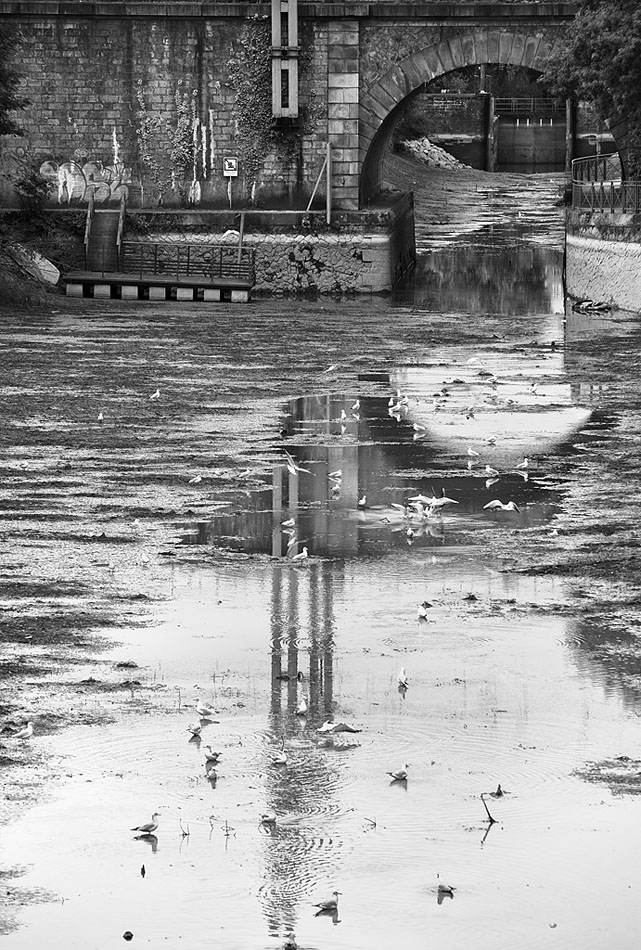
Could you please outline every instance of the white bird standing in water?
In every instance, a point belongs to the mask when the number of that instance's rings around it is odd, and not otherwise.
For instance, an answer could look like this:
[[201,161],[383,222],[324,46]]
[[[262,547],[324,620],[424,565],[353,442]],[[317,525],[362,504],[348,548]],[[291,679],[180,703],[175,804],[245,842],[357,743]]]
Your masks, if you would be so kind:
[[151,816],[151,821],[129,829],[143,835],[150,835],[154,833],[158,827],[157,819],[160,817],[159,813],[155,812]]
[[520,512],[520,509],[514,501],[509,501],[506,505],[496,498],[484,506],[484,510],[499,511],[498,510]]
[[306,546],[304,546],[301,552],[295,555],[293,555],[292,559],[294,562],[301,563],[305,562],[308,558],[309,554],[308,555],[308,550]]
[[192,738],[200,738],[201,736],[202,726],[191,723],[187,726],[187,731],[191,734]]
[[211,719],[215,713],[215,709],[208,703],[200,700],[197,700],[195,704],[195,708],[201,719]]
[[427,611],[432,608],[432,604],[425,600],[418,606],[417,613],[418,619],[421,620],[427,619]]
[[156,391],[150,396],[150,400],[156,400],[160,398],[160,390],[156,388]]
[[308,711],[308,704],[305,696],[302,696],[298,703],[296,711],[296,715],[301,716],[305,716]]
[[404,667],[401,668],[398,675],[398,683],[399,687],[406,689],[409,687],[409,683],[408,676],[406,672]]
[[277,815],[273,812],[268,813],[263,813],[260,818],[261,824],[262,824],[274,827],[277,821]]
[[205,747],[205,757],[206,763],[216,764],[221,755],[221,752],[215,751],[212,748],[210,744]]
[[28,721],[26,725],[13,734],[13,738],[22,740],[26,740],[32,737],[34,731],[32,722]]
[[278,765],[287,765],[287,754],[285,751],[285,742],[284,735],[281,739],[281,751],[273,756],[273,764]]
[[407,771],[408,765],[406,765],[404,769],[397,770],[392,772],[385,773],[392,777],[392,782],[402,782],[406,781],[408,776]]
[[188,484],[199,484],[202,480],[202,475],[198,474],[188,480]]
[[322,914],[332,913],[338,910],[338,899],[341,892],[336,890],[332,892],[332,897],[326,900],[315,903],[314,906],[319,908],[315,916]]

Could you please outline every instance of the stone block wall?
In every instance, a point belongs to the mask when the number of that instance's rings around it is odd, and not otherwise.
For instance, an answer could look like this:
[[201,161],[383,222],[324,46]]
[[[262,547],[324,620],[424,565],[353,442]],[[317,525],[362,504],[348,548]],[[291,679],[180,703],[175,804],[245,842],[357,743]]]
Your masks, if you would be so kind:
[[567,212],[566,265],[566,291],[574,298],[608,302],[626,310],[641,312],[641,215],[578,212],[571,210]]
[[[93,186],[97,201],[118,200],[123,190],[130,192],[132,205],[157,203],[158,196],[149,167],[144,166],[140,135],[144,113],[155,126],[149,142],[160,164],[172,172],[172,149],[176,144],[177,97],[186,102],[195,154],[181,199],[176,188],[169,187],[162,198],[165,205],[188,201],[206,206],[229,206],[228,181],[222,174],[223,157],[238,155],[239,143],[233,109],[235,92],[230,83],[229,61],[247,16],[228,7],[226,16],[188,15],[166,15],[167,8],[144,3],[138,16],[135,5],[104,5],[93,15],[88,5],[70,3],[52,15],[41,5],[39,13],[11,16],[11,22],[20,28],[24,37],[17,64],[22,79],[20,91],[32,104],[18,117],[27,134],[24,138],[0,137],[0,160],[5,170],[19,167],[26,154],[39,158],[53,185],[54,202],[84,201]],[[301,73],[300,100],[312,117],[296,151],[277,148],[265,156],[255,196],[258,201],[289,200],[296,190],[308,194],[322,164],[327,138],[327,100],[326,83],[328,44],[326,22],[301,24],[301,40],[307,55],[306,67]],[[232,202],[241,203],[249,196],[241,164],[239,177],[232,183]],[[2,195],[6,204],[12,200],[6,187]]]

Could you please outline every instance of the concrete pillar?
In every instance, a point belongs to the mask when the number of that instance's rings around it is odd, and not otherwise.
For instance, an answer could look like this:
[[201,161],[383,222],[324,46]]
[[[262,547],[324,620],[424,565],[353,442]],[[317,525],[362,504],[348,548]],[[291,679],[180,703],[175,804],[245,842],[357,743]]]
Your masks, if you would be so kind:
[[103,299],[111,298],[111,284],[95,284],[93,294],[94,298],[98,298]]
[[149,300],[166,300],[167,291],[166,287],[149,286]]
[[138,295],[139,289],[137,285],[121,285],[121,299],[126,300],[138,300]]
[[176,291],[176,297],[178,301],[194,301],[194,289],[189,287],[178,287]]
[[329,21],[328,28],[328,68],[327,87],[328,109],[328,141],[332,148],[332,207],[338,210],[358,210],[359,200],[359,183],[360,171],[358,146],[344,145],[345,141],[358,141],[359,109],[359,20],[354,20]]
[[211,288],[209,289],[205,289],[203,296],[205,301],[221,302],[221,289]]
[[232,289],[231,292],[231,302],[249,302],[249,297],[250,295],[248,290]]
[[83,285],[79,283],[67,283],[66,285],[65,292],[67,296],[79,297],[83,297]]

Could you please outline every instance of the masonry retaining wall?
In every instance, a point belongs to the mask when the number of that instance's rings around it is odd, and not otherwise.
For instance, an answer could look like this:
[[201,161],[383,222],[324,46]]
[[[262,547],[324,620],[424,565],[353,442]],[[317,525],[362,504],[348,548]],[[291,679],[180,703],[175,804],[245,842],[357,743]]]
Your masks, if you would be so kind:
[[567,213],[566,268],[566,290],[572,297],[606,301],[626,310],[641,311],[641,215],[624,214],[588,213],[572,210]]

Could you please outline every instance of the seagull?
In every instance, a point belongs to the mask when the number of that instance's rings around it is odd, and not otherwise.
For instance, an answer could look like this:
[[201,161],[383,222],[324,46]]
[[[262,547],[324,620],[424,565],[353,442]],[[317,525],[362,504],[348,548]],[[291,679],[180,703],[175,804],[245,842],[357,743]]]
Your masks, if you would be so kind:
[[434,606],[429,602],[425,600],[418,607],[418,612],[417,610],[418,620],[427,619],[427,610]]
[[358,506],[361,507],[365,507],[367,503],[367,497],[365,493],[358,501]]
[[495,469],[488,464],[485,467],[486,475],[490,478],[498,477],[500,475],[499,471]]
[[291,475],[295,475],[302,472],[314,475],[309,469],[305,469],[298,465],[294,459],[289,453],[285,452],[287,469]]
[[413,423],[413,428],[415,432],[422,432],[426,431],[426,427],[418,423]]
[[298,563],[302,563],[306,561],[309,555],[308,550],[306,546],[304,546],[301,552],[295,555],[293,555],[292,560]]
[[298,946],[294,932],[290,932],[285,936],[285,940],[283,946],[283,950],[298,950]]
[[290,518],[282,522],[281,523],[282,526],[286,528],[294,528],[296,523],[294,518]]
[[301,716],[305,716],[308,711],[308,706],[307,701],[304,695],[299,701],[296,710],[296,715]]
[[505,794],[502,788],[500,782],[497,786],[497,787],[496,791],[490,793],[491,796],[495,798],[501,797]]
[[516,469],[527,469],[529,464],[529,461],[527,457],[524,457],[523,461],[520,463],[516,465]]
[[470,447],[468,447],[467,450],[467,455],[471,458],[480,456],[480,453],[474,450]]
[[211,719],[215,713],[215,709],[208,703],[197,700],[195,704],[195,708],[199,715],[200,719]]
[[351,407],[352,410],[357,412],[360,408],[360,399],[357,399],[353,405]]
[[429,508],[441,508],[449,504],[459,504],[459,502],[447,497],[443,488],[441,497],[433,497],[430,501]]
[[158,827],[157,819],[160,817],[159,813],[155,812],[151,816],[151,821],[129,829],[143,835],[150,835],[154,833]]
[[490,478],[486,479],[485,484],[486,488],[488,489],[498,482],[500,480],[497,478]]
[[275,765],[287,765],[287,754],[285,751],[285,745],[284,736],[281,739],[281,750],[279,753],[275,754],[272,760]]
[[317,731],[320,733],[335,733],[342,732],[357,733],[363,731],[343,722],[334,723],[328,719]]
[[160,398],[160,390],[156,388],[156,391],[150,396],[150,400],[156,400]]
[[328,476],[330,479],[339,481],[343,478],[343,473],[341,469],[339,469],[332,472],[330,472]]
[[104,419],[103,413],[101,412],[99,412],[97,419],[98,423],[102,423]]
[[440,882],[438,873],[437,875],[437,890],[439,894],[453,896],[455,888],[450,885]]
[[218,778],[218,774],[215,768],[213,763],[206,763],[206,778],[214,784],[216,783]]
[[260,820],[262,824],[271,826],[275,826],[277,821],[277,817],[275,813],[271,812],[262,814]]
[[405,769],[402,769],[392,772],[385,773],[392,777],[392,782],[403,782],[407,781],[407,770],[408,766],[406,764]]
[[205,746],[205,755],[206,763],[217,763],[220,756],[222,752],[214,751],[210,745]]
[[188,484],[197,484],[201,482],[203,477],[199,474],[198,474],[188,480]]
[[31,738],[33,734],[33,723],[29,721],[26,725],[17,731],[13,736],[13,738],[24,740]]
[[336,890],[332,892],[332,897],[326,900],[314,904],[315,907],[319,908],[316,914],[316,916],[324,914],[337,912],[338,906],[338,899],[341,892]]
[[192,738],[200,738],[202,728],[200,725],[196,725],[192,723],[190,723],[187,728],[187,731],[191,733]]
[[408,688],[409,682],[407,674],[404,667],[401,667],[398,676],[398,686],[404,688]]
[[514,501],[509,501],[506,505],[496,498],[484,506],[484,510],[498,511],[499,510],[520,512],[520,509]]

